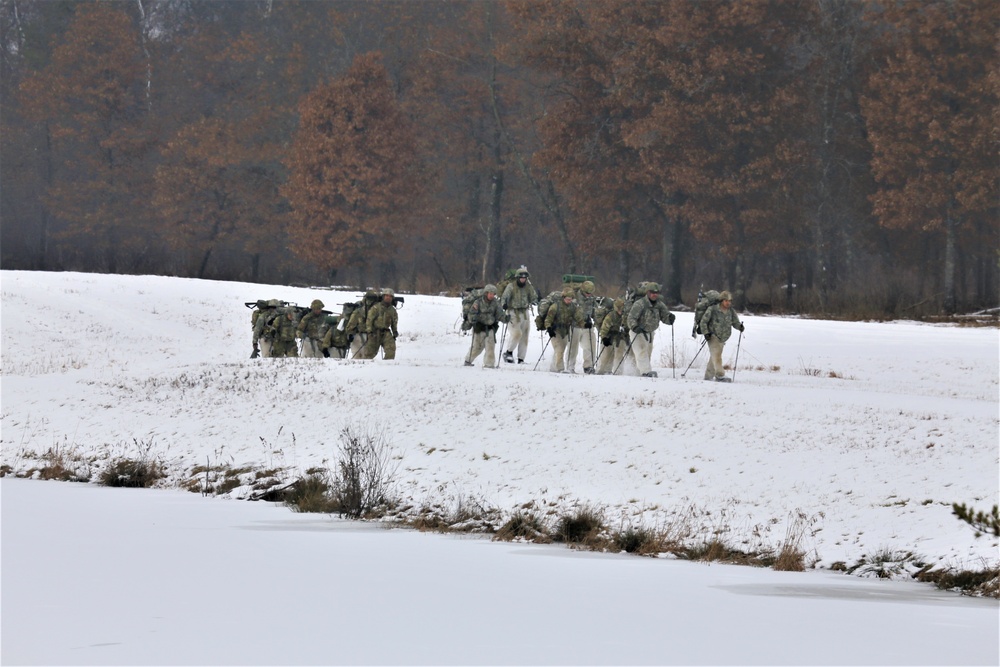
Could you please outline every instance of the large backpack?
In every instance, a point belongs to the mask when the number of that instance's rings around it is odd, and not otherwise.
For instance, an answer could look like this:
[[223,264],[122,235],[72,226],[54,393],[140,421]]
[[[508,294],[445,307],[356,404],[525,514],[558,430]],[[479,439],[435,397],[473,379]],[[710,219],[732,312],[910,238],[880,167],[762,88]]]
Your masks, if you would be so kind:
[[535,318],[536,330],[541,331],[545,329],[545,321],[548,310],[551,305],[559,301],[562,297],[562,292],[560,290],[551,292],[540,300],[538,306],[538,313]]
[[694,322],[692,332],[692,337],[696,337],[699,334],[705,334],[700,329],[700,322],[708,308],[721,302],[720,292],[713,290],[707,290],[709,291],[699,292],[695,310]]
[[604,320],[609,313],[613,310],[614,304],[614,297],[598,296],[595,301],[595,306],[593,315],[594,327],[599,332]]
[[462,298],[462,319],[461,328],[463,331],[470,330],[473,325],[469,318],[471,309],[477,299],[484,295],[484,287],[467,287]]
[[503,294],[507,285],[514,281],[517,273],[519,269],[508,269],[505,273],[503,279],[496,283],[497,289],[496,295],[499,299]]

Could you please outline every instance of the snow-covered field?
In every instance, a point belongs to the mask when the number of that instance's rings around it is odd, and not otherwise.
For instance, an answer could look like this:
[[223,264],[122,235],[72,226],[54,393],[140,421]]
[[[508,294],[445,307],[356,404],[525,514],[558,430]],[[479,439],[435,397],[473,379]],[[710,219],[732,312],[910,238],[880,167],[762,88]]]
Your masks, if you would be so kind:
[[[547,358],[532,372],[542,346],[536,335],[528,349],[529,364],[491,369],[462,367],[470,339],[459,332],[457,298],[409,295],[400,311],[398,352],[395,361],[340,361],[325,359],[250,359],[250,313],[243,302],[274,298],[305,304],[319,297],[333,310],[359,293],[170,278],[3,271],[2,286],[2,463],[18,473],[39,467],[42,454],[51,450],[95,478],[108,460],[147,449],[169,470],[163,487],[198,481],[194,467],[275,469],[291,480],[309,468],[332,466],[344,425],[384,427],[398,460],[398,496],[415,507],[483,506],[507,515],[526,506],[552,519],[580,504],[603,509],[609,525],[657,527],[685,522],[707,537],[718,531],[725,542],[750,549],[780,547],[789,530],[801,530],[810,565],[856,564],[875,555],[912,553],[915,561],[976,570],[998,559],[997,540],[981,536],[951,515],[953,501],[985,510],[998,502],[998,330],[912,323],[853,323],[747,315],[735,383],[726,385],[701,381],[705,352],[683,380],[680,376],[696,352],[689,313],[679,313],[673,337],[661,327],[652,359],[660,378],[549,374]],[[734,362],[738,333],[725,348],[724,360]],[[246,485],[231,492],[236,497],[250,493]]]
[[[821,568],[912,554],[899,568],[911,572],[917,562],[977,570],[998,560],[997,539],[980,537],[950,514],[952,501],[986,510],[998,501],[998,330],[905,324],[845,323],[748,316],[734,384],[701,382],[704,354],[684,379],[679,377],[695,354],[690,313],[679,313],[674,340],[677,379],[672,378],[670,330],[661,331],[653,358],[659,379],[554,374],[530,369],[542,346],[533,338],[526,366],[488,370],[461,366],[470,338],[458,334],[458,299],[406,294],[396,361],[250,360],[249,312],[242,303],[264,297],[336,305],[358,293],[164,278],[3,271],[2,281],[2,463],[8,473],[25,474],[57,459],[92,479],[115,457],[154,456],[170,473],[160,486],[200,488],[195,466],[256,471],[275,468],[289,481],[312,467],[332,467],[343,426],[384,426],[399,463],[396,491],[402,501],[448,513],[460,506],[494,508],[502,518],[525,506],[551,520],[581,504],[602,509],[611,527],[687,525],[697,540],[713,537],[751,550],[778,549],[789,533],[801,532],[809,563]],[[389,531],[324,515],[296,514],[275,504],[208,498],[186,491],[138,490],[12,479],[2,481],[2,660],[3,664],[998,664],[1000,611],[995,600],[969,599],[909,581],[887,581],[825,571],[791,572],[573,551],[558,545],[501,544],[478,538]],[[731,364],[737,351],[734,337],[723,356]],[[243,498],[253,490],[248,483],[228,495]]]

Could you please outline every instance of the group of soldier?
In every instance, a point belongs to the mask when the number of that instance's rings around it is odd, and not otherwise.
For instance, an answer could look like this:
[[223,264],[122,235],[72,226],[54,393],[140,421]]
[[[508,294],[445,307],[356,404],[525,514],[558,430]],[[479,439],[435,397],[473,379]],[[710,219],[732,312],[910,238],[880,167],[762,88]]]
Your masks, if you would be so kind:
[[340,316],[324,310],[324,303],[318,299],[312,301],[308,310],[274,299],[247,303],[252,309],[252,357],[313,357],[374,359],[381,348],[383,359],[395,359],[398,324],[397,305],[403,300],[387,288],[380,291],[368,290],[359,302],[344,304]]
[[[596,296],[594,282],[586,276],[564,276],[564,288],[543,298],[531,283],[528,269],[523,266],[509,273],[502,290],[490,283],[473,294],[463,312],[462,330],[471,330],[471,343],[463,364],[471,367],[481,354],[484,367],[495,368],[498,362],[496,351],[498,329],[504,324],[501,342],[503,362],[524,365],[532,326],[548,335],[539,360],[550,343],[554,351],[549,370],[562,373],[574,373],[581,355],[584,374],[616,374],[629,359],[642,377],[657,377],[650,363],[654,340],[661,323],[673,327],[676,317],[660,299],[660,284],[645,281],[619,298]],[[381,348],[383,359],[394,359],[398,334],[397,304],[403,301],[389,289],[367,291],[358,303],[345,303],[339,316],[326,311],[321,300],[314,300],[307,311],[277,300],[252,302],[253,356],[278,357],[289,356],[375,359]],[[697,312],[693,335],[702,334],[710,353],[704,379],[727,382],[721,351],[734,328],[742,333],[745,327],[732,307],[731,293],[721,292],[716,300]]]

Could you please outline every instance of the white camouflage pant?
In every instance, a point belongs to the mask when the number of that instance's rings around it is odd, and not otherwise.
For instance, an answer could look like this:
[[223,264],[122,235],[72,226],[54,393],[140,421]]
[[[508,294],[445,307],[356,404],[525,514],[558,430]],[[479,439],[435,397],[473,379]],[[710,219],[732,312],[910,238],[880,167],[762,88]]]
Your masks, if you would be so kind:
[[632,333],[633,337],[632,350],[639,373],[643,375],[647,373],[651,372],[651,356],[655,332],[650,333]]
[[597,363],[596,373],[602,375],[612,373],[620,366],[625,355],[625,352],[628,347],[627,341],[623,338],[620,338],[610,346],[602,346]]
[[480,333],[473,332],[471,348],[465,360],[468,363],[473,363],[477,357],[485,351],[484,363],[484,367],[489,368],[494,368],[496,364],[496,355],[495,351],[496,337],[496,332],[492,330],[488,330]]
[[574,327],[572,331],[572,338],[570,344],[570,348],[569,357],[567,361],[567,367],[570,371],[575,369],[578,355],[582,347],[583,357],[583,367],[585,371],[593,367],[594,361],[597,351],[597,347],[593,328],[579,327]]
[[725,376],[724,366],[722,360],[722,354],[724,346],[723,342],[719,341],[717,337],[713,336],[707,340],[707,345],[709,352],[709,359],[705,371],[704,379],[709,380]]
[[512,352],[516,349],[516,356],[518,360],[524,360],[526,353],[529,339],[532,320],[529,309],[518,309],[508,311],[510,315],[510,322],[508,323],[507,330],[508,341],[506,345],[506,350]]

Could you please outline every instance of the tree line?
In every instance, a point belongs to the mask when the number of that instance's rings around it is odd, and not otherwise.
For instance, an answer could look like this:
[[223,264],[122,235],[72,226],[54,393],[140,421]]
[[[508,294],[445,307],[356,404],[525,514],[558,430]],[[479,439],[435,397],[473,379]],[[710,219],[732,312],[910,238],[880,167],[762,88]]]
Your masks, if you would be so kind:
[[1000,3],[987,0],[513,0],[490,2],[471,0],[0,0],[0,124],[0,248],[3,268],[161,274],[252,282],[391,286],[434,293],[498,279],[506,269],[526,264],[541,288],[554,287],[563,272],[595,275],[599,292],[612,295],[642,279],[660,281],[666,301],[692,303],[699,288],[729,288],[740,308],[859,317],[913,316],[995,306],[998,300],[998,120]]

